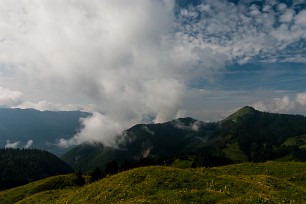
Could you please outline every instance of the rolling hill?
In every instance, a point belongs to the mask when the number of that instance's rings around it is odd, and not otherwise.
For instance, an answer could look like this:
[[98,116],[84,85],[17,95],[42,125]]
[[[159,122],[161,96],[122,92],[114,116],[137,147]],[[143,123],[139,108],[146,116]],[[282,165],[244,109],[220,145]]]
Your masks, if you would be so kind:
[[0,203],[7,203],[5,204],[15,203],[27,197],[29,197],[38,193],[43,192],[47,192],[51,193],[53,189],[54,190],[72,188],[72,189],[77,187],[76,180],[76,176],[73,174],[70,174],[66,175],[62,175],[54,176],[43,179],[36,181],[34,181],[28,184],[10,189],[2,191],[0,191]]
[[[247,163],[231,165],[220,167],[188,169],[181,169],[170,167],[159,166],[138,168],[110,176],[82,187],[75,187],[71,185],[62,186],[58,188],[51,183],[59,181],[53,177],[16,188],[0,192],[0,202],[11,203],[103,203],[211,203],[302,203],[306,202],[306,164],[301,162],[269,162],[265,163]],[[38,186],[52,186],[54,187],[42,188]]]
[[223,120],[218,122],[206,123],[190,118],[181,118],[169,122],[158,124],[138,124],[125,131],[117,137],[118,145],[116,148],[106,147],[101,144],[82,144],[74,148],[63,155],[62,159],[72,166],[76,169],[90,170],[96,167],[105,168],[106,164],[114,160],[120,165],[127,161],[134,162],[145,159],[150,160],[149,164],[162,164],[167,161],[171,161],[179,155],[192,155],[198,166],[212,166],[230,163],[229,160],[233,162],[244,162],[249,161],[262,162],[270,160],[299,161],[306,161],[306,154],[305,147],[306,141],[305,137],[306,133],[306,116],[260,112],[251,107],[244,107]]

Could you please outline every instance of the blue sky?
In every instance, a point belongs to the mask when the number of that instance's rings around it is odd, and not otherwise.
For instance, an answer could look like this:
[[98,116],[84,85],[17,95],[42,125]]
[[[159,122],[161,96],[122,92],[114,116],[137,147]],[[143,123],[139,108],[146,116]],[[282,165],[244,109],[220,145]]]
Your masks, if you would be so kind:
[[218,73],[216,77],[216,81],[212,82],[207,81],[199,79],[191,82],[191,87],[202,88],[214,89],[231,90],[257,90],[264,89],[275,90],[275,91],[279,90],[291,92],[306,92],[306,69],[304,63],[287,63],[254,63],[239,65],[241,64],[235,64],[227,66],[225,70]]
[[111,145],[113,136],[136,123],[147,122],[162,122],[179,117],[189,116],[205,121],[214,121],[222,119],[245,105],[249,105],[263,111],[306,115],[306,0],[267,0],[263,1],[247,0],[158,0],[116,0],[112,1],[88,0],[64,0],[60,1],[46,0],[2,0],[0,4],[0,107],[11,108],[34,108],[40,110],[78,110],[94,112],[93,117],[82,121],[84,128],[70,140],[61,140],[60,145],[67,146],[90,140],[98,140]]

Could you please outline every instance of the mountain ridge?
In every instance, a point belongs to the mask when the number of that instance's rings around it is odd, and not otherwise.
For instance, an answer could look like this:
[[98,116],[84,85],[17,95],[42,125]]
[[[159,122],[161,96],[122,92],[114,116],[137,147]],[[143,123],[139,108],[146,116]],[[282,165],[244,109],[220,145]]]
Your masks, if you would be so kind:
[[[251,107],[247,106],[240,109],[223,120],[215,122],[206,123],[189,117],[176,119],[168,122],[156,124],[138,124],[124,131],[123,134],[118,136],[118,141],[126,141],[122,143],[119,143],[117,148],[106,147],[102,144],[96,145],[93,144],[89,145],[84,144],[75,148],[63,155],[62,159],[72,166],[76,169],[80,168],[85,170],[92,169],[96,166],[104,169],[107,163],[115,160],[120,165],[126,161],[135,162],[144,159],[150,159],[157,162],[168,161],[179,155],[185,154],[186,155],[191,154],[199,160],[199,165],[214,165],[214,161],[222,161],[227,162],[229,158],[233,162],[239,162],[241,159],[236,159],[229,153],[235,151],[241,154],[240,158],[247,158],[246,161],[255,161],[257,162],[270,160],[281,159],[284,157],[290,157],[294,160],[306,160],[305,149],[302,144],[306,143],[302,135],[306,134],[306,117],[301,115],[280,114],[263,112],[258,111]],[[289,138],[298,137],[298,140],[302,142],[301,145],[281,145]],[[90,147],[90,155],[87,153],[87,146]]]

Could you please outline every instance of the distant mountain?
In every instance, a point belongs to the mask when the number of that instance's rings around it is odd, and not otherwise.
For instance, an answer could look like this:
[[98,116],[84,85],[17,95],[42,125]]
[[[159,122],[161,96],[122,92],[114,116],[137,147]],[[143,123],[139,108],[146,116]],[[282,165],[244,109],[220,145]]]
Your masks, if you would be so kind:
[[142,124],[136,125],[125,131],[117,138],[118,142],[118,147],[114,148],[106,147],[101,144],[82,144],[74,148],[63,155],[62,159],[77,169],[92,169],[97,166],[104,168],[109,161],[115,160],[121,163],[126,160],[133,161],[137,161],[142,158],[151,157],[163,157],[167,158],[181,153],[182,152],[189,152],[193,151],[195,147],[207,140],[208,134],[202,135],[198,128],[205,126],[208,130],[211,125],[189,118],[184,118],[171,121],[166,123],[158,124]]
[[56,175],[71,173],[73,170],[70,166],[56,156],[46,151],[34,149],[0,149],[0,190],[9,188],[25,184],[44,178]]
[[58,139],[63,138],[71,138],[80,128],[80,118],[88,117],[91,114],[87,113],[78,111],[64,111],[60,112],[44,111],[40,111],[32,109],[0,109],[0,148],[5,146],[10,147],[13,143],[18,144],[19,148],[27,147],[43,149],[59,155],[63,153],[68,150],[60,148],[55,145]]
[[159,162],[162,161],[172,160],[179,155],[191,155],[198,166],[205,165],[211,166],[229,162],[254,161],[258,162],[270,160],[297,160],[302,161],[306,160],[306,117],[299,115],[291,115],[260,112],[251,107],[244,107],[223,120],[218,122],[208,123],[203,122],[190,118],[181,118],[169,122],[158,124],[142,124],[136,125],[125,131],[117,139],[119,145],[115,148],[106,147],[101,144],[82,144],[74,148],[63,155],[62,159],[75,168],[85,170],[92,169],[96,167],[105,168],[106,164],[114,160],[120,165],[126,162],[136,162],[142,159],[148,159]]

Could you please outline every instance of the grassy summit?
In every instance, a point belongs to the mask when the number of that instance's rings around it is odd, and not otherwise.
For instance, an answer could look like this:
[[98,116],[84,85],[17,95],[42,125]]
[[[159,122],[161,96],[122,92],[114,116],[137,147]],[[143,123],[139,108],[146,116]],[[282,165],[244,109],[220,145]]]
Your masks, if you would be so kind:
[[[88,184],[83,187],[71,187],[64,189],[56,189],[41,191],[20,199],[19,203],[306,203],[306,164],[299,162],[268,162],[266,163],[248,163],[232,165],[222,167],[187,169],[181,169],[170,167],[163,167],[159,166],[138,168],[107,177],[91,184]],[[5,197],[9,197],[17,191],[12,190],[0,193],[0,201]],[[30,184],[22,187],[31,191],[32,186]]]
[[237,111],[226,118],[225,120],[232,120],[232,121],[236,122],[240,119],[239,118],[246,116],[256,114],[254,113],[259,112],[254,109],[255,108],[248,106],[246,106],[242,108]]

